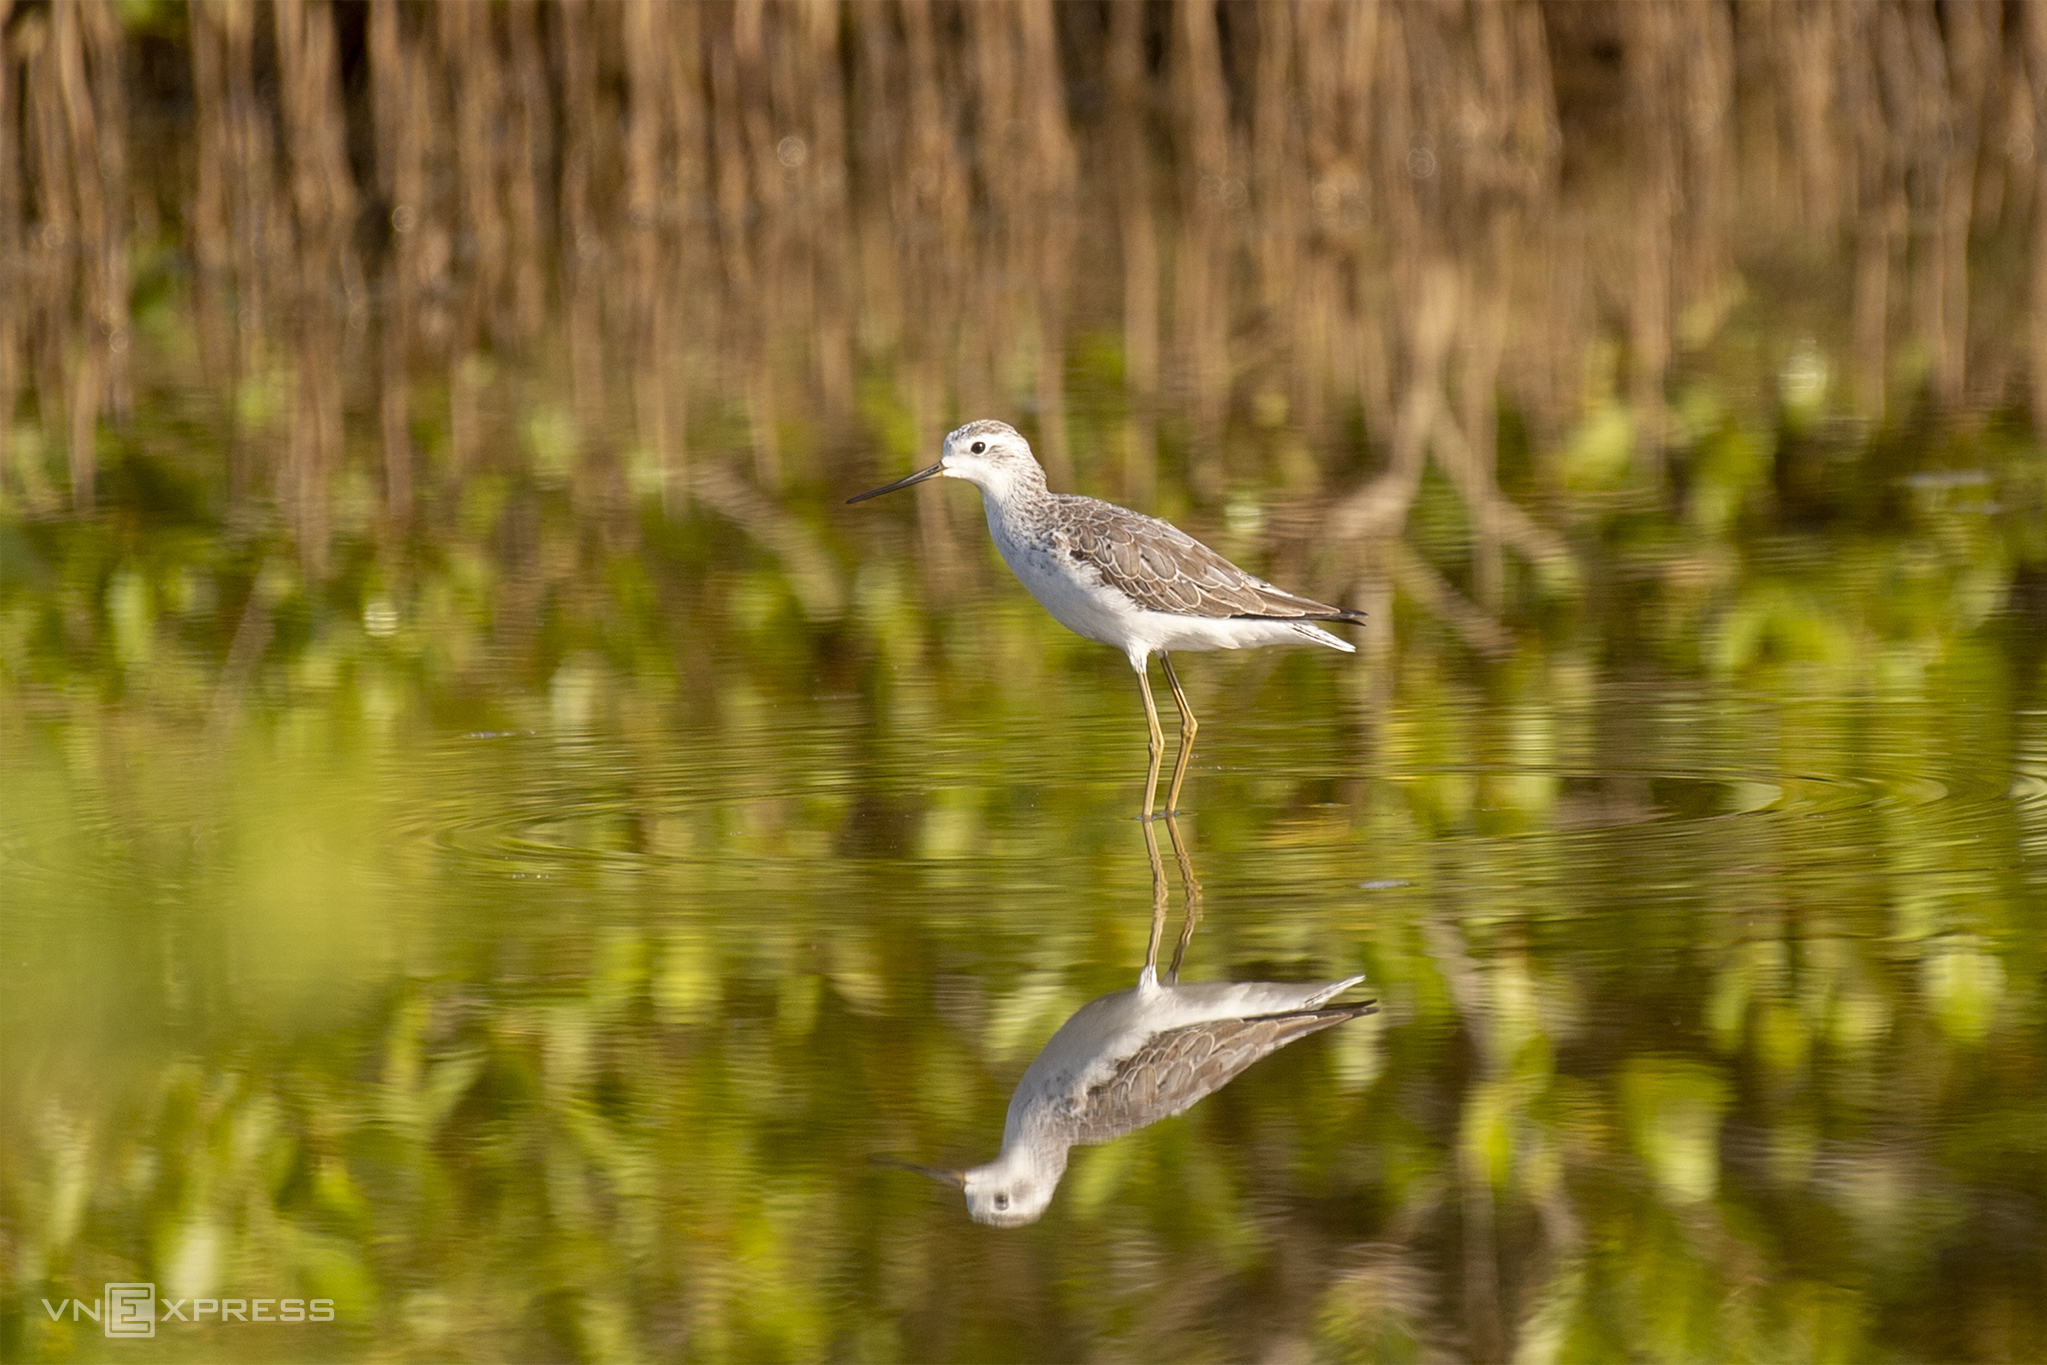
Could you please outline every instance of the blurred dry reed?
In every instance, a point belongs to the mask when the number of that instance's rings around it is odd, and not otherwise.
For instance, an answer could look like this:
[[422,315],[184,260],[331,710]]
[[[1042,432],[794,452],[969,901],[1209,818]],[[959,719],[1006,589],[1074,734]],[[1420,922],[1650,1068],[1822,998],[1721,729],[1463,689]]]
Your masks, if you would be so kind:
[[[1958,410],[2020,405],[2047,422],[2047,5],[1957,2],[1350,3],[735,0],[708,4],[209,0],[128,26],[112,0],[0,1],[0,242],[8,278],[0,325],[0,415],[65,453],[71,505],[93,506],[98,430],[134,404],[128,270],[145,221],[188,262],[199,358],[223,402],[231,496],[275,499],[312,567],[325,555],[333,482],[350,463],[373,472],[385,525],[410,525],[429,491],[524,455],[482,434],[498,357],[558,367],[571,397],[578,495],[609,503],[651,482],[671,511],[695,499],[765,527],[792,483],[859,481],[853,436],[906,416],[892,441],[926,453],[956,415],[1020,414],[1054,476],[1148,505],[1169,455],[1198,500],[1271,477],[1328,505],[1326,531],[1360,548],[1395,538],[1433,461],[1471,517],[1470,595],[1482,615],[1498,607],[1504,558],[1564,555],[1543,517],[1501,493],[1499,413],[1514,411],[1541,458],[1582,411],[1599,356],[1635,420],[1641,480],[1661,485],[1674,374],[1721,339],[1744,291],[1779,291],[1820,312],[1806,327],[1844,355],[1854,411],[1875,420],[1906,399]],[[1074,348],[1106,336],[1117,359],[1112,421],[1075,425]],[[0,493],[34,510],[65,498],[31,460],[8,458]],[[243,424],[246,385],[279,389],[282,420]],[[150,45],[178,59],[149,86],[125,78]],[[192,123],[142,117],[147,100],[191,103]],[[922,509],[936,555],[949,543],[942,503]]]

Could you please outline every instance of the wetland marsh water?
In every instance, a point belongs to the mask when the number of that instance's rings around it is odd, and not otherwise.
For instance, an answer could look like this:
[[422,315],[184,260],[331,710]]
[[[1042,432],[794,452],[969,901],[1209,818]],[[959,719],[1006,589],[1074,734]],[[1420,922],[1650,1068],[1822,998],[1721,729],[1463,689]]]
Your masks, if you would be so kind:
[[[6,5],[0,184],[0,490],[0,1358],[12,1360],[2015,1360],[2047,1357],[2047,255],[2047,10],[2028,6],[1152,5]],[[1256,573],[1370,613],[1355,654],[1272,650],[1177,659],[1202,727],[1181,821],[1206,896],[1185,979],[1367,979],[1381,1011],[1287,1047],[1184,1115],[1075,1156],[1040,1223],[984,1228],[947,1191],[871,1157],[960,1166],[994,1155],[1016,1078],[1074,1008],[1135,978],[1153,909],[1138,807],[1145,725],[1125,661],[1058,628],[1005,573],[960,485],[848,508],[842,498],[929,463],[949,422],[1013,419],[1066,487],[1160,512]],[[119,1340],[90,1316],[105,1285],[144,1283],[187,1315]],[[197,1302],[331,1299],[332,1321],[254,1322]]]
[[[2040,919],[2047,834],[2047,712],[2024,700],[2016,623],[1993,614],[1944,643],[1883,642],[1715,677],[1533,647],[1495,667],[1423,645],[1377,661],[1310,652],[1183,661],[1203,729],[1185,819],[1207,900],[1187,979],[1369,977],[1383,1013],[1286,1049],[1190,1113],[1077,1157],[1044,1222],[1009,1232],[969,1223],[955,1193],[868,1163],[877,1152],[956,1163],[994,1155],[1010,1086],[1076,1005],[1135,976],[1150,916],[1149,881],[1135,811],[1143,727],[1124,661],[1051,625],[993,565],[949,612],[910,611],[870,580],[911,570],[899,552],[858,568],[861,607],[827,640],[786,619],[671,643],[678,678],[572,651],[541,684],[450,695],[421,676],[451,640],[405,614],[382,635],[337,612],[319,635],[326,654],[252,691],[219,728],[117,673],[17,685],[5,728],[10,1196],[18,1283],[29,1297],[152,1277],[166,1298],[302,1290],[336,1299],[324,1326],[165,1325],[149,1344],[15,1311],[10,1355],[115,1358],[552,1357],[1033,1359],[1478,1354],[1510,1336],[1574,1359],[1620,1354],[1944,1358],[2040,1341]],[[845,526],[844,534],[886,548],[902,524]]]

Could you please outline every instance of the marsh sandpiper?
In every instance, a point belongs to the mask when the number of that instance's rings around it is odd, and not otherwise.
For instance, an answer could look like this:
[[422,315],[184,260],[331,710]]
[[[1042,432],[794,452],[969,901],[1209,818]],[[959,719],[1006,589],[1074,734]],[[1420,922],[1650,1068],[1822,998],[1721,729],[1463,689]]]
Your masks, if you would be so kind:
[[1364,615],[1287,592],[1241,569],[1169,523],[1095,498],[1051,492],[1026,439],[1003,421],[983,420],[966,423],[946,436],[939,463],[847,501],[858,502],[941,476],[965,479],[980,489],[991,534],[1004,560],[1029,592],[1061,623],[1082,636],[1122,650],[1137,674],[1150,730],[1144,816],[1152,817],[1164,742],[1146,673],[1149,656],[1158,654],[1180,711],[1182,739],[1165,809],[1175,812],[1198,725],[1170,660],[1170,652],[1310,643],[1352,653],[1354,646],[1323,629],[1315,622],[1361,623]]

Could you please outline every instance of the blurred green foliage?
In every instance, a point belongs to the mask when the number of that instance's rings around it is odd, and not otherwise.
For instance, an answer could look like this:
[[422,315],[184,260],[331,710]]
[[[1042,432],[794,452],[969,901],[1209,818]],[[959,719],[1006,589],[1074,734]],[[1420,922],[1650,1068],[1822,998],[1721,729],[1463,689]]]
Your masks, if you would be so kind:
[[[943,1193],[866,1163],[872,1152],[969,1159],[993,1152],[1010,1083],[1066,1012],[1135,971],[1150,903],[1130,811],[1143,749],[1125,665],[1049,623],[979,547],[963,495],[955,576],[931,579],[901,510],[845,510],[800,489],[766,521],[592,499],[546,384],[523,382],[495,414],[531,454],[448,484],[430,535],[346,517],[329,573],[311,578],[263,505],[230,500],[197,425],[152,405],[105,441],[103,513],[0,515],[0,812],[6,876],[4,1353],[8,1359],[848,1359],[1309,1358],[1993,1359],[2047,1352],[2041,929],[2047,889],[2047,725],[2040,678],[2046,482],[2039,448],[1993,416],[1969,433],[1759,425],[1705,391],[1686,399],[1674,506],[1602,494],[1631,468],[1627,414],[1596,410],[1568,451],[1558,515],[1584,565],[1581,588],[1523,587],[1510,655],[1482,664],[1419,604],[1395,594],[1390,645],[1360,657],[1210,656],[1185,667],[1204,726],[1191,793],[1208,909],[1190,975],[1369,973],[1386,1013],[1276,1058],[1185,1117],[1079,1158],[1048,1220],[1018,1234],[979,1228]],[[332,1296],[339,1320],[300,1328],[165,1324],[151,1343],[114,1343],[37,1305],[149,1279],[164,1293]],[[1784,504],[1789,442],[1843,475]],[[877,397],[866,437],[895,450],[904,418]]]

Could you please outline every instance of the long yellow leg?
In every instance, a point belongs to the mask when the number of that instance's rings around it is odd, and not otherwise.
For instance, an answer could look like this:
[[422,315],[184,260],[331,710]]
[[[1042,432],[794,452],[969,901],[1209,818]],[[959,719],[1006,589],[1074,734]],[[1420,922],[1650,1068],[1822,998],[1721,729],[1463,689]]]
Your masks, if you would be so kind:
[[[1198,730],[1198,724],[1172,666],[1168,655],[1162,651],[1159,656],[1171,687],[1181,716],[1180,749],[1169,791],[1166,813],[1170,816],[1178,812],[1181,787],[1190,761],[1194,738]],[[1156,718],[1153,728],[1156,734]]]
[[1144,702],[1149,728],[1149,761],[1144,808],[1144,819],[1148,825],[1152,817],[1163,752],[1163,736],[1145,670],[1140,666],[1138,673],[1141,695]]

